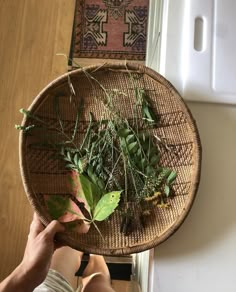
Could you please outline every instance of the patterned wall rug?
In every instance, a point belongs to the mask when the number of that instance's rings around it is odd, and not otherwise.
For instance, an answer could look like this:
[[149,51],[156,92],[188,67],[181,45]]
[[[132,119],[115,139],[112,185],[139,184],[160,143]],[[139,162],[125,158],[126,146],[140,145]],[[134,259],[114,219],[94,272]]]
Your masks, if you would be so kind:
[[149,0],[77,0],[72,40],[71,53],[71,58],[90,58],[140,60],[145,60],[147,31],[148,9]]

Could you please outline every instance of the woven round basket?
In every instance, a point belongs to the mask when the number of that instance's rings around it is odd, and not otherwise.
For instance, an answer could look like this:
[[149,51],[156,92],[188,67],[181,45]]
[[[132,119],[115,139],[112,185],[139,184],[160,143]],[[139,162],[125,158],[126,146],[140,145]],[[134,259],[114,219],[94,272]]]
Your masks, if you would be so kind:
[[[86,76],[85,71],[89,72],[107,90],[113,89],[127,93],[120,96],[117,105],[122,115],[129,119],[133,118],[131,109],[135,99],[134,93],[135,89],[130,81],[130,74],[135,75],[136,86],[146,89],[159,117],[158,125],[152,129],[152,134],[164,138],[168,146],[159,145],[161,153],[161,165],[173,169],[177,172],[177,178],[173,184],[174,196],[171,200],[169,208],[156,208],[152,216],[148,217],[145,227],[134,231],[127,236],[120,232],[121,218],[119,210],[115,211],[108,221],[98,222],[98,226],[103,236],[103,239],[92,225],[87,234],[80,234],[70,231],[58,235],[57,240],[74,248],[85,252],[106,255],[122,255],[140,252],[154,247],[164,241],[177,230],[184,220],[189,212],[193,203],[199,183],[201,162],[201,146],[196,124],[188,108],[174,87],[163,77],[154,71],[146,67],[132,63],[125,64],[105,64],[101,66],[92,66],[66,73],[52,82],[42,90],[34,100],[29,109],[34,114],[38,116],[52,126],[58,126],[58,121],[53,103],[54,96],[60,96],[61,110],[61,117],[65,126],[66,133],[71,134],[75,123],[76,116],[71,110],[71,105],[69,101],[71,91],[68,81],[68,76],[75,90],[77,99],[84,98],[85,104],[82,115],[83,119],[79,122],[78,131],[75,142],[80,143],[79,137],[81,132],[85,131],[85,126],[89,120],[89,113],[93,112],[95,120],[99,120],[104,110],[102,104],[96,97],[104,93],[98,84],[91,86],[91,82]],[[44,199],[44,194],[62,194],[66,192],[65,187],[68,173],[63,162],[58,159],[51,159],[52,153],[51,149],[30,146],[36,141],[34,136],[21,132],[20,137],[20,165],[23,182],[27,196],[34,209],[38,214],[43,224],[47,225],[51,220]],[[28,126],[30,118],[24,117],[22,126]]]

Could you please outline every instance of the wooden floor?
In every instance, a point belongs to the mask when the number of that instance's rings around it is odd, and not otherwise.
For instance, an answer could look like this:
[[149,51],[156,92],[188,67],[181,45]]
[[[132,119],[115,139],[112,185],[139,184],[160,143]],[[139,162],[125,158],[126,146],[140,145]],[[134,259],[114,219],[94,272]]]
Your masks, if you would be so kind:
[[32,216],[32,211],[24,192],[19,171],[18,142],[18,132],[14,129],[14,125],[21,122],[22,117],[18,110],[21,108],[27,108],[40,90],[54,78],[67,71],[67,63],[65,58],[56,56],[57,53],[63,53],[68,55],[70,44],[75,0],[0,0],[0,7],[0,119],[0,188],[0,257],[1,261],[0,268],[0,280],[10,273],[21,260],[27,238],[28,231]]
[[[67,62],[65,58],[55,54],[60,53],[69,54],[74,12],[75,0],[5,0],[0,0],[0,106],[0,185],[0,257],[1,261],[0,268],[0,281],[6,277],[20,262],[22,258],[32,217],[32,209],[28,202],[22,185],[19,167],[18,144],[18,132],[14,128],[15,123],[20,125],[22,117],[19,112],[19,108],[27,108],[41,89],[53,79],[67,71]],[[116,291],[139,291],[134,282],[113,281],[113,285]]]

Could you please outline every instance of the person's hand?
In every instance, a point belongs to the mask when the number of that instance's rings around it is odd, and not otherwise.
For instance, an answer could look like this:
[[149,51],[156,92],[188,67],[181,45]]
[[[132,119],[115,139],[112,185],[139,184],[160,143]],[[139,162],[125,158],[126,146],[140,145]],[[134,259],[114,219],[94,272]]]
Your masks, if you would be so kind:
[[[55,234],[58,232],[63,232],[65,227],[57,221],[52,221],[45,229],[36,214],[34,214],[33,220],[31,224],[26,247],[23,259],[21,263],[13,272],[7,279],[0,284],[0,291],[13,291],[12,287],[18,286],[15,291],[31,291],[41,283],[46,278],[50,265],[53,254],[57,246],[54,240]],[[10,287],[10,290],[7,288]]]
[[31,224],[26,247],[22,263],[21,264],[25,271],[33,276],[38,283],[39,284],[45,279],[48,272],[53,254],[57,246],[54,240],[55,234],[58,232],[63,232],[65,227],[57,221],[52,221],[45,229],[36,214],[34,214],[33,220]]

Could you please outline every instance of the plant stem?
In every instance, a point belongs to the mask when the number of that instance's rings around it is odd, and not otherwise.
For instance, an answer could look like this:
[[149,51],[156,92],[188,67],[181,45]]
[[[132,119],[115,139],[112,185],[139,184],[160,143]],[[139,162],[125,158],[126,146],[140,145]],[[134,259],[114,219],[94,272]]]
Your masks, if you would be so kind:
[[127,193],[127,171],[126,158],[123,152],[123,149],[122,152],[123,162],[124,168],[125,184],[125,191],[124,202],[127,209],[127,200],[128,202]]
[[39,122],[48,130],[53,130],[63,135],[67,140],[67,141],[63,143],[66,143],[67,142],[72,144],[78,152],[81,155],[80,151],[76,145],[65,132],[55,127],[49,127],[46,122],[42,120],[36,116],[32,114],[28,111],[24,110],[24,112],[22,112],[22,113]]
[[89,125],[86,132],[85,136],[82,143],[80,147],[80,149],[81,151],[86,141],[91,130],[93,120],[92,119],[92,115],[93,114],[89,113],[90,120],[89,121]]
[[92,221],[91,222],[94,226],[103,240],[104,242],[105,240],[101,232],[98,227],[95,223],[96,222]]
[[113,168],[112,169],[112,170],[106,184],[105,189],[106,191],[109,182],[112,177],[114,171],[122,155],[121,152]]

